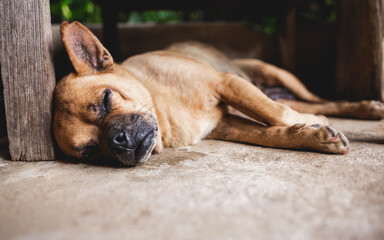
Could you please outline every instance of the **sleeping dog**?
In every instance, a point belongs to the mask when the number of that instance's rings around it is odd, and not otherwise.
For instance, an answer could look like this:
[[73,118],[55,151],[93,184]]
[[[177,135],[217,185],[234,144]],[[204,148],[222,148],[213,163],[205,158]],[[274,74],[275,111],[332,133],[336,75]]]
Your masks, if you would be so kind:
[[[78,158],[85,158],[100,154],[113,158],[127,165],[134,166],[147,160],[152,152],[160,153],[164,147],[177,147],[196,144],[202,139],[213,139],[249,143],[269,147],[313,150],[327,153],[344,154],[349,153],[349,142],[343,134],[328,126],[328,119],[318,114],[375,119],[381,119],[384,115],[383,103],[372,101],[352,102],[328,102],[314,95],[294,76],[288,72],[258,60],[252,59],[231,60],[212,46],[195,42],[173,44],[167,50],[150,52],[132,57],[124,61],[121,65],[114,63],[113,58],[96,37],[84,26],[78,22],[63,22],[61,29],[62,39],[76,72],[68,74],[58,84],[55,91],[54,135],[60,148],[65,154]],[[285,87],[281,92],[278,88],[271,92],[271,87]]]

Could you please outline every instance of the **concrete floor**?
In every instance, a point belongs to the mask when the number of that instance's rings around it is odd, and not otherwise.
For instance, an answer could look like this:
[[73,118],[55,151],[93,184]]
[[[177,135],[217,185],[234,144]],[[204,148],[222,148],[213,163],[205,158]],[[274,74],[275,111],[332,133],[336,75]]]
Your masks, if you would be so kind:
[[351,153],[345,156],[275,149],[218,141],[204,141],[196,146],[176,149],[168,149],[162,154],[153,156],[147,164],[134,168],[123,168],[62,161],[32,162],[10,162],[3,157],[0,161],[0,239],[165,239],[384,239],[384,122],[331,119],[332,125],[344,132],[351,142]]

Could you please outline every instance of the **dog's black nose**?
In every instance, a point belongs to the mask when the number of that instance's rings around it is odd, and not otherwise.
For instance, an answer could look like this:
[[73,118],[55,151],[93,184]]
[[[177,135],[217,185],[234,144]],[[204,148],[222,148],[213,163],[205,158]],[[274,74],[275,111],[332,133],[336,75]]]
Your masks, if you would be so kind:
[[119,153],[127,151],[134,151],[139,147],[146,147],[145,140],[148,137],[153,137],[154,133],[154,128],[148,127],[144,128],[143,126],[139,131],[137,129],[119,130],[115,131],[111,133],[109,138],[108,145],[111,150],[117,153]]
[[117,131],[110,136],[109,144],[110,149],[112,149],[118,152],[121,151],[131,150],[135,149],[136,145],[135,141],[130,134],[126,133],[125,131],[121,130],[122,131]]

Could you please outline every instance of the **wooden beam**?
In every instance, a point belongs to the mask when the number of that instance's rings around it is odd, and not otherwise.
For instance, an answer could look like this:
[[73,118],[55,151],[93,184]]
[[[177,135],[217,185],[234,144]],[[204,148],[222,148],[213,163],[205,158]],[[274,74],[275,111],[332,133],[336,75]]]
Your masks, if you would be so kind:
[[383,7],[383,0],[339,0],[338,12],[337,51],[336,91],[340,97],[351,100],[370,99],[382,100],[383,68],[383,21],[382,17]]
[[296,10],[292,7],[286,12],[284,24],[282,31],[279,36],[280,45],[281,53],[281,63],[283,68],[291,72],[295,73],[296,67]]
[[378,2],[380,3],[379,4],[381,13],[381,20],[380,22],[381,26],[380,28],[382,32],[380,37],[381,39],[381,47],[382,55],[381,59],[382,63],[381,80],[381,95],[379,99],[382,101],[384,101],[384,1],[382,0]]
[[118,35],[119,35],[117,26],[118,24],[118,8],[114,6],[113,6],[107,1],[103,1],[100,6],[101,6],[103,23],[103,41],[104,45],[108,50],[111,54],[114,59],[115,62],[119,62],[121,60],[120,55],[119,43],[118,39],[119,39]]
[[51,131],[52,103],[55,81],[52,48],[52,36],[50,18],[49,0],[0,0],[0,60],[2,79],[4,87],[4,97],[6,112],[7,129],[9,141],[9,148],[12,160],[54,160],[54,148]]

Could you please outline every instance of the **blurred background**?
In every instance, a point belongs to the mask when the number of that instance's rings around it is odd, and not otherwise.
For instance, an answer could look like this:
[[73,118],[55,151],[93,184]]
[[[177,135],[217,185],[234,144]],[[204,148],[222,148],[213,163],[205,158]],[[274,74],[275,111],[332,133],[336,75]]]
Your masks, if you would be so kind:
[[[207,2],[208,7],[202,10],[191,7],[176,6],[184,10],[158,10],[163,5],[148,3],[147,7],[129,4],[119,1],[113,0],[102,6],[118,5],[113,11],[119,26],[117,31],[118,39],[104,44],[112,54],[115,60],[121,61],[130,56],[144,52],[163,48],[173,42],[191,40],[203,41],[214,45],[231,57],[238,57],[257,58],[287,69],[297,75],[312,91],[326,98],[335,98],[335,92],[332,91],[334,82],[336,59],[336,31],[337,7],[336,0],[246,1],[234,1],[229,7],[223,6],[227,1],[217,1],[217,8],[214,1]],[[51,15],[53,24],[58,24],[65,20],[70,21],[79,21],[85,24],[105,43],[102,28],[103,16],[101,4],[105,4],[105,1],[78,0],[51,0]],[[287,36],[287,18],[286,14],[294,5],[294,36]],[[63,51],[58,33],[58,26],[54,32],[54,41],[56,48],[55,53]],[[62,67],[71,64],[58,62],[55,66],[61,66],[57,74],[58,80],[71,69]],[[241,2],[251,2],[252,8],[241,8]],[[56,59],[62,60],[63,56],[58,54]],[[295,40],[293,44],[289,42],[291,37]],[[151,10],[152,5],[157,10]],[[108,32],[107,36],[115,34]]]
[[[118,14],[118,22],[133,24],[138,23],[169,23],[213,21],[241,21],[250,28],[256,31],[260,31],[266,34],[274,34],[277,32],[281,6],[275,6],[276,10],[275,12],[268,11],[266,14],[255,14],[244,11],[240,13],[236,12],[215,10],[205,11],[184,11],[162,10],[133,11],[128,13],[122,12]],[[60,23],[65,20],[70,21],[79,21],[85,23],[102,23],[101,9],[99,5],[90,0],[51,0],[51,11],[52,23]],[[334,23],[336,19],[336,0],[305,0],[299,2],[296,8],[298,21],[303,22],[317,24],[325,24]]]

